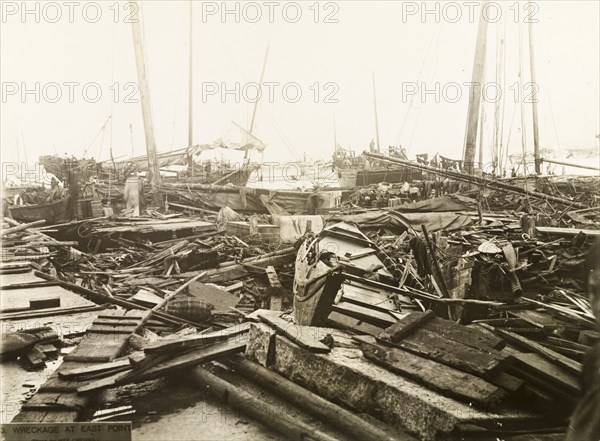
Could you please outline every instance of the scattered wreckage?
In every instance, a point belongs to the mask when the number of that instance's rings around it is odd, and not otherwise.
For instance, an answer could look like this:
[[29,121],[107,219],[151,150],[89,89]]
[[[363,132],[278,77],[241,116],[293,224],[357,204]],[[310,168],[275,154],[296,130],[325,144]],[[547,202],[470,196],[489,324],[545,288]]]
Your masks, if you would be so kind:
[[[19,359],[18,369],[39,369],[58,357],[62,364],[22,400],[13,422],[100,420],[125,417],[135,411],[126,406],[114,408],[97,400],[100,392],[171,375],[183,377],[289,438],[340,439],[417,439],[455,438],[526,433],[562,436],[577,396],[579,375],[584,354],[600,337],[579,272],[585,254],[599,233],[598,211],[564,203],[572,186],[551,185],[555,200],[535,198],[494,185],[480,193],[470,190],[378,209],[350,203],[339,207],[315,207],[308,194],[301,205],[283,193],[226,190],[240,200],[240,211],[209,205],[213,194],[179,186],[165,187],[167,212],[161,213],[150,206],[142,217],[105,216],[51,225],[42,220],[20,223],[6,216],[2,233],[2,281],[3,360]],[[597,205],[598,186],[594,180],[577,204]],[[66,329],[65,320],[76,316],[85,327]],[[270,400],[279,403],[286,412],[267,412]]]

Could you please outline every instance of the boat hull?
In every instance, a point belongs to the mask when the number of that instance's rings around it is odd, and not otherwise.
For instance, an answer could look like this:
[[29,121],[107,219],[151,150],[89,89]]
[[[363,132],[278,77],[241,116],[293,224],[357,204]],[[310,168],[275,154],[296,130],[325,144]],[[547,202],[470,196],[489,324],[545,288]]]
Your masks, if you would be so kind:
[[418,180],[422,180],[422,172],[410,169],[406,166],[401,168],[390,168],[392,169],[383,168],[359,170],[347,169],[340,170],[339,175],[340,186],[344,188],[351,188],[357,186],[361,187],[381,183],[393,183],[410,182]]
[[[354,309],[352,303],[365,312],[371,309],[398,311],[397,304],[390,300],[392,294],[386,290],[388,283],[394,283],[395,279],[386,267],[375,244],[357,228],[350,224],[342,222],[324,228],[315,239],[308,239],[301,245],[296,258],[294,284],[294,319],[298,325],[327,326],[330,314],[341,308]],[[378,280],[376,286],[370,286],[372,280]],[[409,305],[411,299],[403,299]],[[332,254],[338,257],[332,260]],[[369,321],[369,318],[358,317]]]
[[29,222],[43,219],[48,224],[67,222],[70,218],[69,213],[69,204],[70,200],[68,197],[57,201],[42,204],[14,206],[9,208],[12,218],[18,221]]

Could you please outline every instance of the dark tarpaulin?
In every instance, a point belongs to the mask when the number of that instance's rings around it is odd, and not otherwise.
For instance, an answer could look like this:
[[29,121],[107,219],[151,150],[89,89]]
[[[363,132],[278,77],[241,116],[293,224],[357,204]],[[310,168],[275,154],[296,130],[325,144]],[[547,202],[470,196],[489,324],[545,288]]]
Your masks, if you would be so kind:
[[346,215],[336,215],[329,219],[327,223],[343,221],[357,224],[362,228],[385,228],[400,233],[409,229],[420,231],[421,225],[425,225],[429,232],[433,232],[441,230],[451,231],[463,228],[471,223],[470,216],[460,215],[454,213],[444,212],[412,213],[401,213],[397,211],[379,210],[362,213]]
[[454,194],[424,200],[396,207],[396,210],[403,213],[408,212],[447,212],[468,211],[475,207],[476,207],[477,201],[471,198]]

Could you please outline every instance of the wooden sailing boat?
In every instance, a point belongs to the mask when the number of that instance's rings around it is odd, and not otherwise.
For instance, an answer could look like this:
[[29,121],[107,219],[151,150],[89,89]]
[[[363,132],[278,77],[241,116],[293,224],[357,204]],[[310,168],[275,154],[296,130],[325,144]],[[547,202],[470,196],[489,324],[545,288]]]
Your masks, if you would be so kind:
[[[338,172],[340,187],[345,188],[352,188],[358,186],[366,186],[383,182],[390,183],[410,182],[422,179],[422,173],[412,169],[401,166],[390,166],[376,162],[372,163],[362,155],[356,156],[352,151],[344,149],[338,145],[336,140],[334,144],[333,165],[334,169]],[[381,154],[375,81],[375,77],[372,73],[373,100],[375,121],[375,132],[376,136],[369,148],[371,153]],[[408,159],[404,150],[402,147],[388,146],[388,152],[389,156],[401,159]]]
[[[158,153],[155,140],[152,113],[150,102],[150,92],[145,62],[142,36],[140,30],[139,20],[132,24],[132,31],[136,61],[137,74],[140,85],[140,93],[147,154],[118,161],[111,160],[98,163],[102,166],[115,167],[117,163],[124,168],[140,171],[148,171],[152,187],[156,191],[160,186],[160,168],[176,165],[188,166],[194,174],[193,160],[203,151],[218,148],[233,148],[219,141],[206,144],[193,144],[193,30],[192,1],[190,1],[189,16],[189,90],[188,113],[188,146],[173,151]],[[247,141],[234,149],[245,150],[243,167],[215,171],[205,182],[224,185],[229,182],[242,186],[246,184],[252,170],[248,170],[248,151],[252,149],[259,149],[264,148],[264,143],[252,134],[252,126],[248,132],[238,125],[233,123]],[[139,6],[132,2],[131,7],[139,11]],[[261,77],[261,85],[266,63],[266,56]],[[257,100],[253,116],[253,125],[256,112]],[[199,173],[200,178],[206,177]]]

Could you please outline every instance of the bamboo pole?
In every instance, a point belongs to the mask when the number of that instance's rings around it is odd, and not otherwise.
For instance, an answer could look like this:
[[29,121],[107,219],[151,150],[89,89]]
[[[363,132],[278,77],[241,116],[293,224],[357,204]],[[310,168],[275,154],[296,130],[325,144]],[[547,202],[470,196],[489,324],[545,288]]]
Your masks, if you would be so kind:
[[[26,230],[33,227],[40,226],[46,223],[46,221],[42,219],[43,220],[39,220],[24,224],[21,224],[10,228],[2,229],[0,232],[0,236],[3,236],[11,234],[17,232],[21,231]],[[7,220],[7,218],[3,219]]]
[[[135,309],[148,311],[150,308],[139,304],[120,299],[115,297],[111,297],[106,294],[94,291],[76,284],[64,281],[39,271],[34,271],[34,275],[49,281],[55,281],[64,288],[81,294],[89,296],[92,300],[105,302],[124,307],[127,309]],[[156,311],[152,314],[158,319],[169,324],[178,326],[185,323],[196,328],[201,328],[204,326],[160,311]]]

